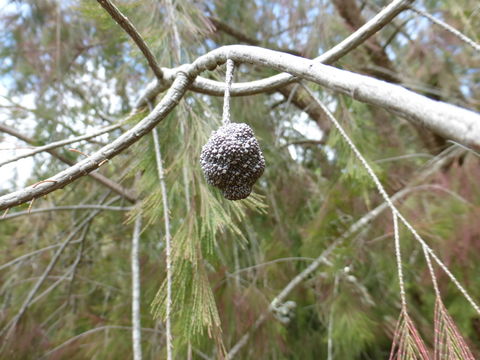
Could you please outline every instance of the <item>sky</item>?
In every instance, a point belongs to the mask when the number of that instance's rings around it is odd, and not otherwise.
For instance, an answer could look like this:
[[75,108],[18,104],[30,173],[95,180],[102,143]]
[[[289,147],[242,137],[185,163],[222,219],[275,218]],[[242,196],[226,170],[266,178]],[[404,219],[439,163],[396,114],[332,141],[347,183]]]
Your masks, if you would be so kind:
[[[25,186],[25,183],[31,174],[33,169],[33,158],[27,158],[0,167],[0,191],[17,189]],[[0,155],[1,159],[7,159],[25,152],[29,151],[26,144],[12,136],[2,134],[2,140],[0,140]],[[10,118],[0,107],[0,123],[13,126],[20,131],[25,131],[32,126],[33,118],[22,119],[21,123],[15,119]],[[28,95],[16,100],[25,107],[34,108],[34,96]],[[3,83],[4,79],[0,78],[0,106],[10,104],[4,97],[7,93],[7,89]],[[13,181],[17,184],[12,189]]]
[[[17,162],[5,165],[0,168],[0,191],[11,189],[12,182],[16,176],[19,179],[17,183],[17,187],[23,186],[25,181],[31,174],[33,166],[33,159],[26,159]],[[0,139],[0,155],[1,159],[7,159],[23,152],[28,151],[28,149],[19,149],[26,145],[15,138],[7,135],[5,135],[1,141]],[[4,98],[7,94],[7,83],[9,79],[6,77],[0,77],[0,105],[9,105],[9,102]],[[5,14],[16,9],[17,5],[6,0],[0,0],[0,13]],[[12,125],[18,123],[13,119],[9,118],[0,107],[0,123],[8,125]],[[31,96],[27,96],[21,99],[17,99],[21,104],[27,107],[34,107],[34,98]],[[26,123],[24,122],[22,127],[25,127]]]

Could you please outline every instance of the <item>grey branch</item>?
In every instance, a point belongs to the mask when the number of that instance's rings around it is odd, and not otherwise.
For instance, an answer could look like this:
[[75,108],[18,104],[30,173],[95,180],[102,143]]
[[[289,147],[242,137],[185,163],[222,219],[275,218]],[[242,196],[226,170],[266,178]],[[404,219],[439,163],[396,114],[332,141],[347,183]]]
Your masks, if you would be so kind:
[[418,125],[423,126],[448,139],[454,140],[469,147],[480,148],[480,114],[442,102],[433,100],[408,90],[398,85],[392,84],[366,76],[343,70],[291,55],[261,48],[240,45],[222,47],[198,58],[191,66],[195,69],[210,69],[215,63],[224,62],[229,58],[240,63],[250,63],[267,66],[280,71],[286,71],[298,77],[317,83],[327,88],[347,95],[357,100],[381,107],[407,119]]
[[334,91],[340,92],[360,101],[378,106],[405,118],[418,125],[423,126],[446,138],[476,149],[480,148],[480,114],[442,102],[433,100],[399,86],[366,76],[324,65],[314,61],[275,51],[251,46],[233,45],[219,48],[200,57],[191,64],[180,67],[174,82],[162,100],[151,113],[131,129],[86,159],[48,179],[48,182],[11,193],[0,197],[0,210],[23,203],[51,192],[64,186],[96,169],[105,160],[113,157],[137,141],[151,130],[176,106],[190,84],[201,72],[214,69],[229,58],[239,63],[249,63],[270,67],[279,71],[286,71],[296,76],[316,83]]

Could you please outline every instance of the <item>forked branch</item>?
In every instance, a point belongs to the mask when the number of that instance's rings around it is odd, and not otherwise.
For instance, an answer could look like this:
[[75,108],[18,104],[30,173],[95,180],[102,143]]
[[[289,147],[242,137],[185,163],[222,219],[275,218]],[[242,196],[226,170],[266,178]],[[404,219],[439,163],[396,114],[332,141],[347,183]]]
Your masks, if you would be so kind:
[[161,101],[151,113],[131,129],[86,159],[52,177],[35,188],[31,187],[0,197],[0,210],[23,203],[63,187],[74,180],[95,170],[102,162],[115,156],[133,144],[150,131],[175,107],[191,83],[201,72],[214,69],[228,58],[238,63],[249,63],[266,66],[281,71],[286,71],[300,78],[312,81],[329,89],[342,93],[360,101],[378,106],[428,128],[440,135],[469,147],[480,148],[480,114],[442,102],[435,101],[399,86],[372,78],[318,63],[314,61],[287,54],[252,46],[233,45],[219,48],[200,57],[191,64],[180,67],[172,86]]
[[[331,64],[339,59],[362,44],[370,37],[391,22],[391,20],[404,10],[414,1],[412,0],[394,0],[374,17],[349,36],[329,50],[320,56],[314,59],[314,61],[325,64]],[[245,96],[274,91],[297,80],[292,74],[287,73],[283,73],[264,79],[248,82],[232,84],[231,96]],[[147,101],[167,89],[169,85],[174,79],[176,73],[176,69],[165,69],[164,67],[163,72],[164,77],[162,81],[155,80],[148,85],[144,92],[137,101],[136,107],[139,108],[147,105]],[[223,96],[224,92],[224,83],[211,80],[206,78],[198,77],[192,85],[190,89],[197,92],[217,96]]]

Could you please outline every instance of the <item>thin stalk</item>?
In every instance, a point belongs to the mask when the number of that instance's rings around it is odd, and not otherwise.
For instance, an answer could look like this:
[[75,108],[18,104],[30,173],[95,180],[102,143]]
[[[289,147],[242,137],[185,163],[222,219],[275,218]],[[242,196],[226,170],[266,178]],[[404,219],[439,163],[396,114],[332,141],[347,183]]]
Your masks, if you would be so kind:
[[[156,159],[158,175],[162,194],[164,218],[165,233],[166,251],[167,292],[166,307],[166,330],[167,352],[167,360],[172,360],[173,356],[173,339],[171,329],[171,318],[172,296],[172,272],[171,249],[171,240],[168,199],[162,158],[159,141],[158,140],[158,133],[156,128],[153,128],[152,134],[154,142],[155,155]],[[152,106],[150,102],[148,103],[150,110],[152,110]]]
[[166,328],[167,350],[167,360],[172,360],[173,346],[173,341],[171,329],[171,318],[172,296],[172,274],[171,251],[171,236],[170,232],[169,209],[167,194],[167,190],[165,180],[160,147],[158,140],[158,134],[156,128],[153,129],[153,134],[157,166],[163,201],[164,220],[165,230],[166,252],[167,287],[166,316]]
[[140,286],[141,282],[140,274],[139,255],[139,249],[141,226],[142,222],[140,212],[135,219],[134,228],[132,239],[131,258],[132,284],[132,330],[133,352],[133,356],[134,360],[142,360],[141,337],[141,314],[140,310],[141,296]]
[[409,9],[421,16],[425,17],[433,23],[439,26],[470,46],[477,51],[480,52],[480,45],[459,31],[448,24],[421,10],[417,8],[410,5]]

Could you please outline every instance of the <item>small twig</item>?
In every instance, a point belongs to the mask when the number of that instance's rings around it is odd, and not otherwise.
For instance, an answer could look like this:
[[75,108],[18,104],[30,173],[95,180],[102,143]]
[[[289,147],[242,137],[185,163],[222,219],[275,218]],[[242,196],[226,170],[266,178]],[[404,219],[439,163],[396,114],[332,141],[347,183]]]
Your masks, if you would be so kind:
[[[29,149],[33,149],[36,147],[30,146],[16,146],[18,147],[6,148],[0,148],[0,151],[7,151],[18,150]],[[1,166],[3,164],[1,163],[0,163]]]
[[[338,238],[316,258],[301,272],[294,277],[270,303],[266,311],[262,313],[255,323],[252,326],[229,351],[226,359],[232,360],[244,345],[245,346],[251,336],[263,323],[268,317],[268,313],[272,311],[278,304],[283,302],[291,291],[312,273],[322,264],[327,262],[327,259],[333,251],[352,235],[379,216],[382,212],[388,208],[387,204],[383,203],[362,217],[349,227],[350,228]],[[392,198],[392,202],[399,199],[408,192],[405,189],[395,194]]]
[[[215,30],[220,31],[231,36],[237,40],[246,44],[258,46],[261,46],[261,42],[249,36],[229,25],[223,22],[219,19],[209,15],[209,19],[215,27]],[[291,48],[281,48],[277,47],[270,43],[268,47],[276,50],[292,54],[298,56],[302,56],[301,52]]]
[[[16,326],[30,305],[34,297],[56,264],[60,256],[63,252],[66,247],[81,228],[81,227],[77,227],[70,233],[66,240],[65,240],[52,258],[49,264],[41,276],[30,291],[27,297],[24,301],[19,311],[11,320],[0,332],[0,336],[7,332],[7,337],[12,334]],[[86,222],[82,223],[82,228],[85,224]],[[86,220],[90,221],[90,216]]]
[[73,301],[71,300],[71,296],[77,272],[78,266],[80,263],[84,252],[86,239],[89,231],[90,226],[89,222],[84,228],[79,240],[80,244],[80,248],[78,252],[77,256],[72,266],[72,274],[70,278],[70,282],[67,294],[68,302],[73,305]]
[[70,148],[67,150],[78,153],[85,156],[86,157],[90,157],[90,155],[85,154],[85,153],[73,148]]
[[150,67],[156,76],[160,81],[163,77],[163,73],[156,60],[155,57],[135,27],[126,16],[122,14],[120,10],[109,0],[96,0],[110,15],[123,29],[132,39],[134,41],[145,57]]
[[32,213],[31,212],[32,207],[35,200],[35,198],[33,198],[30,203],[27,212],[28,210],[28,214]]
[[39,185],[43,183],[48,183],[46,182],[55,183],[57,182],[55,180],[45,179],[47,180],[43,180],[39,181],[32,185],[33,188],[35,188]]
[[[333,303],[330,307],[330,311],[328,323],[327,334],[328,334],[327,339],[327,360],[333,360],[333,335],[332,337],[333,332],[334,312],[334,308]],[[338,289],[338,274],[336,274],[334,278],[334,282],[333,295],[334,299],[337,295]]]
[[[180,33],[177,26],[177,17],[175,13],[176,10],[174,5],[171,0],[166,0],[166,4],[168,17],[169,26],[172,28],[173,36],[173,46],[174,50],[173,55],[174,58],[177,63],[181,63],[182,53],[182,44],[181,40]],[[188,213],[190,210],[190,205],[191,201],[189,185],[189,179],[187,166],[182,166],[182,170],[183,182],[185,194],[185,202]],[[180,128],[181,136],[185,138],[185,121],[181,120],[187,118],[187,110],[184,101],[179,106]],[[151,104],[148,105],[151,111]]]
[[5,219],[5,218],[7,215],[10,209],[11,208],[9,208],[5,209],[5,210],[1,218],[1,219]]
[[101,161],[98,165],[98,167],[100,167],[104,164],[109,161],[109,159],[105,159]]
[[70,277],[74,270],[73,266],[68,269],[66,273],[65,273],[61,276],[59,276],[57,280],[41,293],[34,298],[33,298],[29,304],[29,306],[33,305],[35,303],[55,289],[59,284],[66,280]]
[[302,257],[286,257],[284,258],[279,258],[269,261],[253,265],[248,267],[237,269],[233,272],[229,273],[227,273],[227,276],[235,276],[243,272],[247,272],[255,269],[269,265],[283,262],[302,261],[314,261],[315,259],[316,258]]
[[381,163],[385,162],[401,160],[409,158],[415,158],[419,157],[432,158],[433,156],[432,154],[422,153],[417,153],[413,154],[408,154],[397,156],[385,158],[377,159],[379,160],[374,160],[375,163]]
[[174,6],[172,2],[172,0],[166,0],[167,14],[168,16],[169,26],[171,26],[173,33],[174,56],[176,62],[179,63],[181,62],[181,40],[177,25],[177,19],[175,15],[175,11]]
[[422,246],[422,248],[425,258],[430,274],[432,281],[432,282],[436,296],[437,296],[440,300],[441,296],[437,279],[431,260],[429,253],[425,246]]
[[480,153],[466,146],[452,140],[448,140],[446,141],[454,144],[474,154],[475,156],[480,157]]
[[326,143],[326,139],[321,139],[323,140],[304,140],[292,141],[280,146],[283,148],[287,147],[291,145],[318,145],[325,145]]
[[61,305],[54,310],[40,325],[42,329],[44,329],[50,321],[50,320],[55,319],[55,321],[54,323],[60,320],[61,322],[62,318],[62,317],[57,315],[66,307],[67,303],[68,302],[63,302],[62,305]]
[[412,20],[414,18],[410,17],[402,22],[400,25],[395,25],[393,22],[392,24],[395,28],[394,32],[390,35],[390,36],[385,42],[382,47],[382,51],[384,51],[385,52],[387,48],[397,35],[397,34],[401,33],[403,36],[408,37],[408,35],[402,30],[408,22]]

